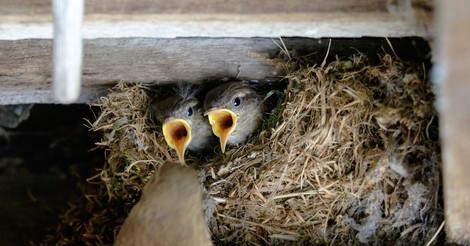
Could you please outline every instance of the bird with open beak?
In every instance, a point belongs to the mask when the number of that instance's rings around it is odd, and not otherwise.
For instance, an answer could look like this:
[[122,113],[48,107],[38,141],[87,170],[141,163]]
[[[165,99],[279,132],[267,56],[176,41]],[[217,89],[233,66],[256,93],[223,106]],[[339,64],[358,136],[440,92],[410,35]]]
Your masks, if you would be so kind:
[[199,152],[213,148],[214,138],[210,126],[203,116],[202,105],[200,101],[196,98],[197,90],[192,85],[186,84],[181,84],[174,90],[174,94],[169,96],[162,100],[153,99],[149,107],[149,114],[152,119],[157,119],[162,125],[162,130],[165,140],[169,146],[176,151],[180,163],[185,164],[185,153],[187,149],[193,152]]
[[166,162],[154,175],[147,184],[139,201],[132,209],[123,224],[116,238],[115,245],[138,246],[156,245],[181,246],[191,245],[204,246],[208,246],[213,245],[211,239],[208,228],[205,222],[204,217],[202,195],[202,186],[195,171],[172,162]]
[[204,115],[207,116],[213,132],[219,139],[222,152],[225,153],[226,145],[237,145],[247,139],[249,135],[259,128],[262,123],[265,110],[262,96],[253,89],[248,82],[238,81],[233,81],[216,87],[207,93],[204,100]]

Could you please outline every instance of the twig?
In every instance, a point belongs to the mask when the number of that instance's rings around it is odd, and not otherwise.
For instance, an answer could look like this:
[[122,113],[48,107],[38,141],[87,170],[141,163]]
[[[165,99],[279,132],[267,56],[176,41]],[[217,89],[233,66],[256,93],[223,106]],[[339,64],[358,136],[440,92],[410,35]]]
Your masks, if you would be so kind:
[[298,240],[298,237],[291,235],[275,234],[271,235],[268,237],[273,238],[280,239],[288,241],[294,241]]
[[279,39],[282,45],[282,47],[273,39],[272,40],[279,48],[284,54],[285,52],[285,56],[286,54],[288,58],[291,59],[291,57],[288,50],[287,49],[281,37],[279,37]]
[[296,193],[292,193],[288,194],[280,195],[273,197],[273,200],[280,199],[288,198],[293,197],[307,195],[325,194],[327,192],[323,191],[319,191],[313,190],[312,191],[300,192]]
[[428,242],[426,245],[426,246],[430,246],[435,239],[436,239],[438,235],[441,231],[443,228],[445,224],[445,221],[443,221],[439,227],[438,229],[433,236]]
[[321,68],[324,68],[325,64],[326,66],[327,57],[328,57],[331,46],[331,39],[329,39],[329,42],[327,52],[322,63],[321,64]]
[[395,51],[390,41],[386,36],[385,38],[391,49],[395,56],[396,57],[398,58],[398,56]]
[[254,226],[258,226],[270,231],[276,231],[282,233],[291,235],[299,237],[300,235],[297,233],[281,229],[272,227],[262,224],[254,222],[243,220],[229,216],[221,214],[218,214],[217,216],[228,219],[236,221],[240,223],[245,223]]
[[284,178],[287,171],[288,164],[286,163],[284,167],[283,173],[281,175],[281,177],[280,177],[275,189],[270,197],[269,196],[268,202],[272,201],[276,195],[276,194],[279,190],[280,187],[282,183]]

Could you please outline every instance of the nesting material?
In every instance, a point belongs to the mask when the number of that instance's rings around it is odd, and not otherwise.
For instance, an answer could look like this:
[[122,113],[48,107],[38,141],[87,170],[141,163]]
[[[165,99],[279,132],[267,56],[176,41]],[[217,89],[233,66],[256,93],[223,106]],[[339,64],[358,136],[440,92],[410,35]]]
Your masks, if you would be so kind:
[[350,60],[333,62],[324,68],[297,63],[290,63],[289,85],[287,89],[280,119],[273,128],[265,129],[252,143],[229,152],[226,159],[214,161],[209,173],[216,173],[206,184],[209,192],[218,201],[216,223],[211,228],[215,238],[225,241],[283,244],[290,240],[307,242],[313,244],[354,244],[361,243],[420,244],[430,239],[442,221],[442,210],[438,203],[440,154],[439,150],[436,113],[433,107],[434,96],[421,64],[404,63],[386,54],[378,66],[368,66],[365,57],[354,57]]
[[[187,164],[197,169],[205,188],[204,204],[207,221],[215,244],[251,242],[256,245],[301,243],[310,244],[422,244],[430,240],[443,220],[440,194],[440,158],[436,112],[433,107],[434,96],[422,64],[415,64],[384,55],[379,65],[369,65],[365,57],[357,56],[321,67],[298,60],[286,62],[288,86],[282,103],[275,109],[262,130],[245,144],[229,148],[225,155],[217,153],[207,161],[190,158]],[[160,129],[147,125],[145,112],[150,101],[149,88],[142,85],[129,85],[119,84],[107,97],[100,100],[101,114],[91,125],[92,130],[103,132],[103,142],[96,144],[106,149],[107,161],[98,175],[89,179],[97,188],[88,191],[84,205],[71,207],[58,231],[60,239],[49,237],[48,243],[110,244],[130,208],[137,200],[146,182],[165,160],[177,160],[176,155],[165,144]]]

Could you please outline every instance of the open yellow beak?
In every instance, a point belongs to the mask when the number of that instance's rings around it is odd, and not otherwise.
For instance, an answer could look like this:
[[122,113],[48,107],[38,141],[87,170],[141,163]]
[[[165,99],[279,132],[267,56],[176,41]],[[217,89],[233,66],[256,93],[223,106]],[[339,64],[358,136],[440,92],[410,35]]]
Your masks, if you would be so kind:
[[221,147],[222,153],[224,153],[229,135],[233,132],[236,127],[238,118],[235,113],[227,109],[218,109],[212,110],[204,114],[207,115],[214,134],[219,138]]
[[180,164],[185,164],[184,155],[187,147],[191,140],[191,129],[189,125],[185,120],[179,119],[170,119],[166,120],[162,127],[162,129],[165,140],[170,147],[176,150],[179,160]]

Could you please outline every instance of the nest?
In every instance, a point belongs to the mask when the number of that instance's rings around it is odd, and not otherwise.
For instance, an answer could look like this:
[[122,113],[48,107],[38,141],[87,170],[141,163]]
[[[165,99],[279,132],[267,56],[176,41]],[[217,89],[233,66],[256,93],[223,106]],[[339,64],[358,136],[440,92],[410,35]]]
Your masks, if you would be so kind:
[[[187,162],[198,170],[205,190],[204,205],[206,217],[215,244],[253,244],[257,245],[298,244],[384,244],[395,245],[422,244],[431,240],[444,219],[440,194],[440,151],[436,113],[433,107],[434,97],[423,65],[403,61],[389,55],[382,55],[380,65],[369,65],[366,57],[358,55],[345,60],[338,60],[323,66],[314,66],[298,59],[285,62],[288,85],[281,102],[272,112],[262,130],[238,148],[229,148],[225,155],[218,154],[206,161],[191,159]],[[91,184],[84,191],[86,199],[71,207],[53,236],[48,236],[44,244],[68,244],[101,245],[111,244],[129,210],[138,199],[146,182],[164,161],[177,159],[164,142],[161,132],[146,123],[146,111],[151,99],[151,88],[141,84],[133,85],[119,84],[95,105],[101,108],[101,113],[95,121],[89,123],[92,130],[103,132],[103,141],[96,144],[106,150],[107,161],[97,175],[88,179]]]

